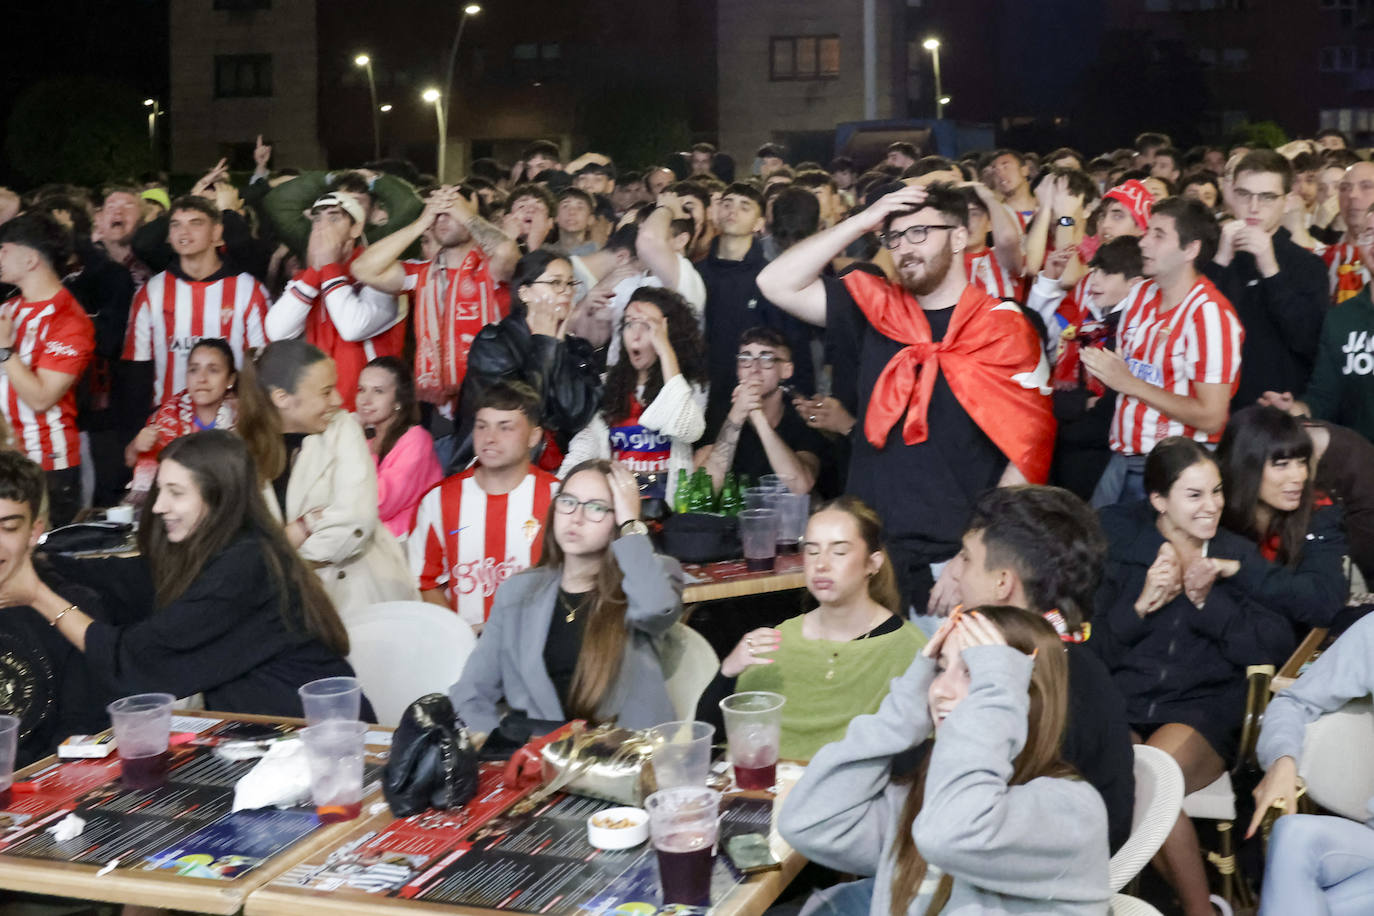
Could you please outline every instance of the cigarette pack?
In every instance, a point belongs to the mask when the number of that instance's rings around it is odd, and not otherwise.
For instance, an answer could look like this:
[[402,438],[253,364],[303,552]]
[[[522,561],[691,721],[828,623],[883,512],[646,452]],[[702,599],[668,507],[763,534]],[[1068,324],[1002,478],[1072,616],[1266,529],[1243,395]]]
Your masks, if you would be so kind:
[[108,757],[116,748],[116,743],[112,734],[104,735],[73,735],[64,740],[57,748],[59,758],[66,759],[94,759]]

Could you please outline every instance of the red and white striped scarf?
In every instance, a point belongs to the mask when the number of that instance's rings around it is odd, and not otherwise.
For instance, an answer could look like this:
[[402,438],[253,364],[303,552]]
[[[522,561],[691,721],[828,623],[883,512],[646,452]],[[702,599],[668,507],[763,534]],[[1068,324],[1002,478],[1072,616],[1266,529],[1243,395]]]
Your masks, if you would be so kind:
[[415,318],[416,343],[415,372],[418,397],[430,403],[447,404],[459,391],[466,373],[468,352],[473,338],[484,325],[501,320],[501,308],[490,272],[490,261],[479,246],[473,244],[456,271],[456,283],[449,284],[449,271],[444,259],[454,256],[448,249],[441,250],[430,265],[423,285],[417,290]]

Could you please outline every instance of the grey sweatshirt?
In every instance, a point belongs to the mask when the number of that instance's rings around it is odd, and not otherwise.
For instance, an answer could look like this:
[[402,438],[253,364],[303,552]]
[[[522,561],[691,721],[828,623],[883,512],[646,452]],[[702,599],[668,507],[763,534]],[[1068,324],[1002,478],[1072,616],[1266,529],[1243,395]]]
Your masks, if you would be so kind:
[[[1335,711],[1349,701],[1369,696],[1374,690],[1374,614],[1358,620],[1326,650],[1295,683],[1279,692],[1268,704],[1256,750],[1260,765],[1267,771],[1280,757],[1287,756],[1300,763],[1307,725],[1325,713]],[[1374,800],[1371,800],[1371,817],[1364,822],[1374,828]]]
[[[969,692],[943,723],[931,753],[923,807],[912,826],[916,845],[929,864],[954,877],[946,914],[1106,914],[1109,897],[1107,819],[1102,799],[1089,783],[1074,779],[1040,778],[1020,786],[1007,785],[1026,737],[1032,658],[1005,646],[982,646],[963,651],[971,680]],[[808,858],[843,872],[876,876],[871,916],[888,916],[895,865],[892,849],[898,818],[910,786],[889,781],[892,757],[923,742],[933,732],[927,697],[936,662],[920,655],[902,677],[893,680],[889,693],[876,714],[855,717],[843,740],[823,747],[787,798],[779,818],[781,835]],[[919,893],[907,913],[925,913],[930,897]]]

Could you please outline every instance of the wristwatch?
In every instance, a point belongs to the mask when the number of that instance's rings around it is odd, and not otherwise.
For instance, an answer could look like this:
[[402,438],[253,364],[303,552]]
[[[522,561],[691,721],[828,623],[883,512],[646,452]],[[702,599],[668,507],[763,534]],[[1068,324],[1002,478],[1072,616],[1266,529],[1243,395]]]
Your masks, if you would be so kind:
[[650,532],[647,526],[641,519],[632,519],[623,523],[620,528],[620,532],[622,536],[626,536],[635,534],[642,535],[646,535]]
[[1062,216],[1057,219],[1057,224],[1062,227],[1071,227],[1077,224],[1074,217],[1068,216]]
[[12,349],[7,347],[0,347],[0,365],[9,360],[13,354]]

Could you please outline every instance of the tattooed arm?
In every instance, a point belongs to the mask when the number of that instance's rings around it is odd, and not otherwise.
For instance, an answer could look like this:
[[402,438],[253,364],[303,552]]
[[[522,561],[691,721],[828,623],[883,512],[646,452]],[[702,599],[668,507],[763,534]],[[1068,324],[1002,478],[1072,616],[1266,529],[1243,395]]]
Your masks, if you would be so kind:
[[517,243],[500,229],[481,217],[472,203],[459,193],[454,195],[451,208],[454,218],[465,226],[491,261],[490,269],[493,279],[499,282],[509,281],[521,255]]

